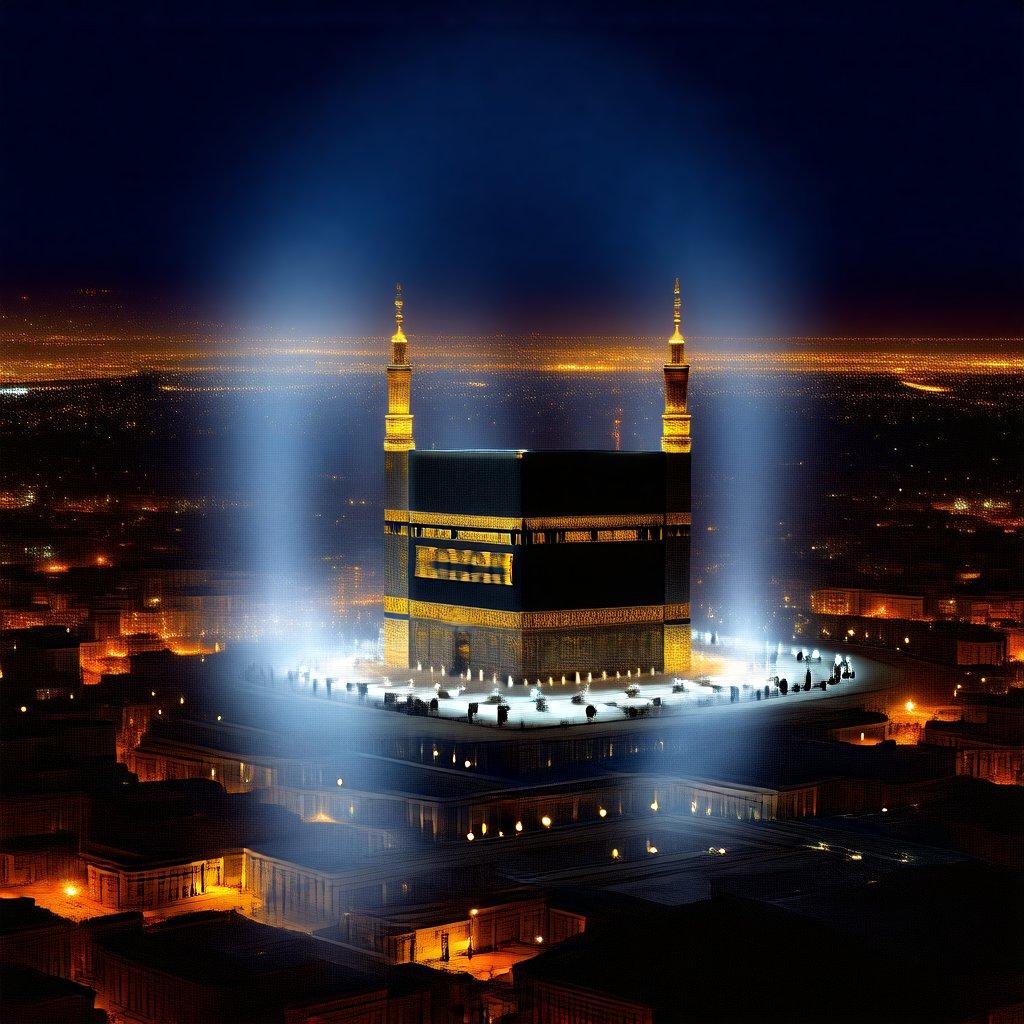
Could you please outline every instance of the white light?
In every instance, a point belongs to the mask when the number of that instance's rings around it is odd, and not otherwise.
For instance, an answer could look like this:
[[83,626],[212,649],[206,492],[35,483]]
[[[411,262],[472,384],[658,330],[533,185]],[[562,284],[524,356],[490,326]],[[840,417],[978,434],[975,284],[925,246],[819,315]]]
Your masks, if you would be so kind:
[[466,835],[466,839],[471,842],[475,839],[475,835],[472,831],[468,831]]
[[63,891],[66,896],[70,898],[76,897],[79,893],[80,890],[74,884],[69,884],[64,887]]
[[339,777],[336,781],[336,785],[340,787],[341,786],[343,785],[343,779]]
[[542,825],[546,828],[549,828],[552,823],[552,819],[546,815],[541,818]]
[[605,808],[601,807],[598,812],[601,818],[605,818],[608,812]]

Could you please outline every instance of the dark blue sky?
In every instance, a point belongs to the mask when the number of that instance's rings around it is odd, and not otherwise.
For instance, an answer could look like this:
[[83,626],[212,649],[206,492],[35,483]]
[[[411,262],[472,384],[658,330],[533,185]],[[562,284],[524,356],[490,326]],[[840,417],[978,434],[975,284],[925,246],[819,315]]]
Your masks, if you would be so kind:
[[1,80],[4,133],[0,211],[2,278],[18,290],[105,285],[134,295],[180,299],[207,314],[298,330],[381,331],[381,305],[396,278],[406,282],[413,328],[426,331],[554,330],[659,332],[673,275],[684,278],[689,328],[696,333],[1021,333],[1024,230],[1021,7],[1017,2],[765,3],[522,5],[484,14],[475,5],[254,3],[81,4],[79,12],[42,3],[4,6]]

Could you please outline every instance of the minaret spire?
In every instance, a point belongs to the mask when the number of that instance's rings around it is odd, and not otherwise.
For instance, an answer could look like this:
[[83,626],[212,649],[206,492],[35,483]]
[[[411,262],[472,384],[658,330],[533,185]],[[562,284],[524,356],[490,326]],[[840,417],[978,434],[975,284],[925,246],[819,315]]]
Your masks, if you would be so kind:
[[391,360],[387,368],[388,408],[386,418],[385,451],[408,451],[415,448],[413,437],[413,418],[411,412],[411,367],[408,360],[407,339],[404,330],[404,301],[401,284],[396,284],[394,302],[395,331],[391,338]]
[[681,319],[681,291],[679,278],[676,277],[674,284],[673,319],[674,329],[673,334],[669,340],[672,343],[676,343],[685,342],[685,337],[680,333]]
[[397,364],[405,364],[407,360],[406,349],[407,340],[403,328],[404,321],[402,287],[401,283],[397,283],[395,287],[394,308],[395,331],[391,339],[393,350],[392,363]]
[[686,453],[691,450],[690,429],[690,417],[688,411],[687,398],[689,366],[685,361],[685,338],[681,331],[681,291],[679,279],[675,278],[673,293],[673,333],[669,340],[669,360],[664,366],[665,403],[663,417],[662,450],[669,453]]

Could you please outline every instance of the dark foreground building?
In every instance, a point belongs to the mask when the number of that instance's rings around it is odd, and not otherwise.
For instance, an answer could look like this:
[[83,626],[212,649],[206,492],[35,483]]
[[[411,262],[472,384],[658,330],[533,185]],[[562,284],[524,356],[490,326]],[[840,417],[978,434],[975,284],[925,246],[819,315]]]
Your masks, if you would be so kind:
[[685,361],[678,282],[675,294],[675,328],[666,365],[662,452],[560,451],[415,451],[410,403],[411,383],[400,290],[396,298],[396,328],[389,367],[385,447],[385,584],[384,659],[389,668],[444,667],[445,671],[517,679],[634,671],[687,672],[690,664],[690,418],[687,405],[688,365]]

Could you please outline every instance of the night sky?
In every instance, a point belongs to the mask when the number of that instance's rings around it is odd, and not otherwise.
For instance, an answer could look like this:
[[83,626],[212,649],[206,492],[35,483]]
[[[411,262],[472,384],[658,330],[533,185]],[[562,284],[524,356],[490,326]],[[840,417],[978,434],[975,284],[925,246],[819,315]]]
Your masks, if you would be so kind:
[[1,277],[16,290],[98,287],[179,301],[228,320],[323,332],[381,332],[381,301],[397,278],[405,281],[414,331],[505,331],[657,332],[665,330],[672,276],[683,277],[688,329],[703,334],[859,333],[1019,334],[1023,330],[1024,146],[1022,139],[1022,7],[1014,0],[973,3],[763,3],[517,5],[497,14],[468,3],[435,5],[236,2],[49,5],[4,4],[0,66],[4,137],[0,207]]

